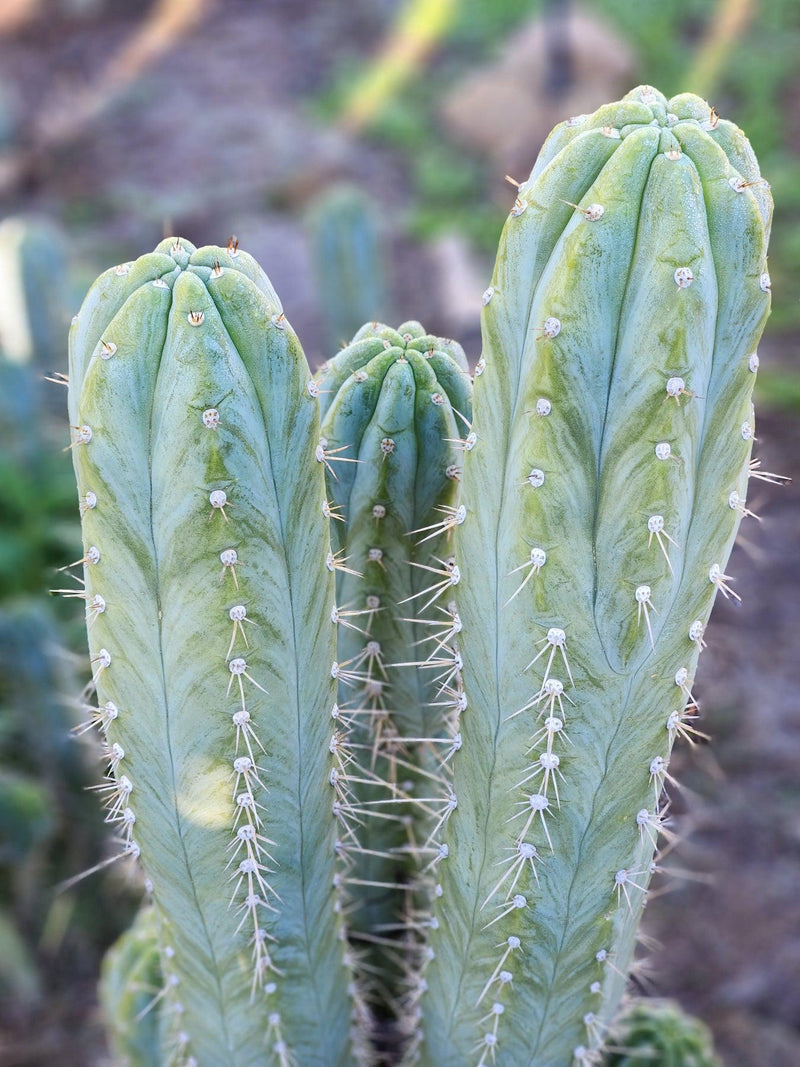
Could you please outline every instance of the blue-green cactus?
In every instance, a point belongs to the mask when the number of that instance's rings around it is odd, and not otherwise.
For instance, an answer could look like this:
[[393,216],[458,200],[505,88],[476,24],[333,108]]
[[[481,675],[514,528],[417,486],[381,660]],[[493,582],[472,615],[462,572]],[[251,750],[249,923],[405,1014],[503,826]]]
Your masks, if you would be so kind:
[[344,345],[366,320],[386,315],[387,293],[385,253],[378,206],[367,194],[355,186],[342,183],[325,190],[313,203],[308,214],[310,249],[316,289],[322,320],[324,343],[330,351]]
[[91,289],[71,329],[69,407],[84,536],[83,579],[97,708],[92,717],[104,731],[108,747],[107,808],[125,853],[141,858],[152,901],[164,925],[164,1006],[180,1036],[180,1061],[231,1065],[351,1062],[349,977],[335,908],[329,738],[336,636],[329,622],[334,593],[321,464],[314,457],[320,431],[306,361],[269,281],[255,262],[236,247],[196,249],[185,241],[170,238],[149,255],[106,272]]
[[563,123],[548,140],[506,223],[491,285],[484,294],[483,347],[475,393],[475,447],[467,454],[463,480],[465,520],[456,533],[465,711],[452,785],[459,804],[448,825],[432,961],[424,974],[422,1062],[453,1065],[476,1061],[556,1067],[594,1064],[625,984],[663,815],[659,803],[674,738],[694,731],[691,686],[715,594],[733,595],[724,569],[745,507],[753,431],[751,396],[758,362],[755,351],[770,305],[766,250],[770,220],[770,195],[744,136],[689,94],[669,100],[646,86],[593,114]]
[[[371,323],[313,381],[267,277],[235,246],[197,250],[177,239],[97,280],[72,328],[69,403],[84,536],[83,583],[98,704],[90,716],[105,734],[109,772],[102,791],[125,854],[141,856],[159,929],[166,1044],[183,1064],[347,1064],[370,1056],[366,1035],[387,1055],[430,1066],[594,1067],[610,1045],[667,810],[662,795],[675,739],[697,739],[694,676],[715,594],[736,597],[725,569],[753,476],[774,480],[751,463],[756,346],[769,310],[770,196],[745,137],[695,96],[666,99],[644,86],[621,101],[563,124],[548,139],[504,229],[492,283],[486,291],[474,419],[462,352],[407,322],[396,331]],[[401,1026],[375,1026],[395,1011]]]
[[[403,1014],[407,979],[424,938],[440,830],[450,812],[448,762],[454,750],[458,660],[445,635],[453,624],[451,576],[447,572],[454,530],[460,519],[458,489],[471,412],[471,386],[464,355],[458,344],[428,335],[418,322],[406,322],[395,330],[377,323],[367,324],[317,376],[333,537],[344,566],[337,575],[338,670],[342,754],[337,774],[342,828],[340,847],[351,937],[366,944],[365,976],[372,976],[372,999]],[[426,594],[433,579],[436,590]]]

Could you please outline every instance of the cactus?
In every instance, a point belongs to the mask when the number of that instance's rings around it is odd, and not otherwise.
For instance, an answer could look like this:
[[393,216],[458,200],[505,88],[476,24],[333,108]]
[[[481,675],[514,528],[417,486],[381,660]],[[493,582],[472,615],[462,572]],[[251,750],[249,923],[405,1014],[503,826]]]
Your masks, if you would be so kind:
[[715,594],[734,595],[724,570],[746,502],[753,429],[751,397],[758,360],[755,351],[770,306],[766,253],[770,216],[770,196],[744,135],[688,93],[670,100],[646,86],[594,113],[560,125],[548,140],[505,225],[491,285],[484,295],[483,346],[475,392],[475,447],[466,455],[462,498],[467,517],[456,533],[465,711],[452,785],[459,804],[448,824],[432,960],[424,975],[422,1062],[452,1065],[473,1062],[587,1067],[595,1062],[625,985],[664,813],[659,801],[675,737],[695,737],[694,674]]
[[4,282],[0,289],[0,345],[9,361],[24,364],[36,363],[39,368],[63,371],[66,354],[64,337],[69,321],[67,310],[68,303],[65,241],[59,230],[50,222],[34,217],[9,217],[0,222],[0,271]]
[[159,1067],[168,1057],[168,1040],[165,1031],[168,1016],[159,1009],[159,993],[163,987],[158,934],[158,918],[154,907],[143,907],[133,924],[106,953],[102,967],[99,995],[114,1063],[124,1067]]
[[154,907],[163,925],[164,1009],[173,1024],[172,1051],[177,1061],[231,1065],[351,1062],[350,996],[333,888],[333,834],[328,743],[336,637],[330,619],[333,590],[322,464],[315,462],[319,423],[307,363],[270,283],[256,263],[236,247],[196,249],[187,242],[169,238],[150,255],[108,271],[91,288],[70,333],[69,409],[84,540],[82,567],[96,706],[88,714],[106,735],[108,767],[104,796],[124,854],[141,858]]
[[639,1067],[642,1063],[655,1067],[720,1067],[720,1061],[714,1052],[712,1035],[703,1023],[683,1011],[680,1006],[668,1001],[637,1000],[632,1003],[615,1023],[612,1043],[614,1047],[603,1060],[603,1067]]
[[751,461],[756,347],[770,307],[766,255],[772,200],[745,137],[694,95],[666,98],[643,86],[620,101],[558,126],[545,144],[504,229],[492,283],[486,292],[474,416],[462,352],[407,322],[396,331],[371,323],[313,380],[268,279],[237,247],[199,249],[175,239],[99,278],[72,326],[69,404],[84,533],[83,582],[97,703],[88,714],[105,735],[108,771],[103,791],[125,855],[141,857],[158,932],[166,1051],[181,1064],[345,1064],[380,1053],[388,1062],[593,1067],[612,1043],[660,835],[665,835],[671,745],[699,737],[693,679],[715,595],[736,597],[726,567],[753,476],[775,481]]
[[333,350],[343,345],[366,320],[386,314],[387,292],[383,243],[377,206],[369,196],[355,186],[340,184],[326,191],[315,200],[308,214],[308,222],[311,256],[323,326],[323,338],[327,350]]
[[[379,974],[369,997],[385,1010],[402,1003],[402,983],[418,954],[437,853],[437,834],[450,812],[447,764],[453,753],[457,660],[443,636],[453,622],[449,581],[439,578],[451,551],[452,531],[459,521],[458,492],[465,438],[471,417],[471,387],[464,355],[458,344],[428,335],[418,322],[406,322],[395,330],[376,323],[367,324],[318,375],[329,501],[332,506],[334,544],[346,564],[337,575],[339,702],[344,729],[338,779],[340,793],[342,880],[349,897],[348,911],[352,940],[366,939],[364,975]],[[425,600],[437,601],[432,627],[414,619]],[[441,595],[427,597],[433,571]]]

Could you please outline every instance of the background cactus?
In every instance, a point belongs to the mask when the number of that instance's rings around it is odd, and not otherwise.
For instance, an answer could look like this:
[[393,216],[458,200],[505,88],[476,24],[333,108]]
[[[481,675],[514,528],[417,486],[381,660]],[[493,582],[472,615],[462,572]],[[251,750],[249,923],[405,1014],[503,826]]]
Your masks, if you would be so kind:
[[425,974],[423,1063],[471,1063],[594,1064],[622,994],[665,812],[660,800],[674,738],[692,736],[696,711],[691,693],[703,632],[717,591],[734,596],[724,571],[746,500],[753,432],[751,396],[758,360],[755,351],[770,305],[766,258],[771,198],[743,134],[690,94],[668,100],[650,87],[639,87],[621,101],[560,125],[547,142],[505,226],[491,286],[484,293],[483,347],[475,398],[475,446],[466,457],[462,498],[467,517],[455,534],[466,702],[453,786],[459,804],[448,824],[432,960]]
[[106,272],[91,289],[71,329],[69,407],[84,534],[83,585],[97,706],[88,713],[106,736],[108,771],[103,793],[124,854],[141,857],[155,910],[162,924],[163,1011],[169,1015],[173,1059],[210,1064],[350,1062],[349,982],[334,905],[329,733],[335,634],[329,619],[333,597],[322,466],[314,460],[319,421],[305,358],[266,276],[237,246],[200,248],[171,238],[149,255]]
[[338,774],[341,821],[340,854],[352,938],[363,945],[369,996],[383,1010],[402,1014],[410,993],[407,985],[427,931],[440,831],[450,812],[449,762],[454,750],[458,663],[446,637],[453,624],[452,589],[447,569],[458,511],[459,479],[471,412],[471,385],[463,352],[457,343],[428,335],[418,322],[405,322],[396,329],[370,322],[317,376],[334,544],[346,565],[337,574],[339,698],[342,750]]
[[37,368],[50,370],[63,369],[65,345],[64,336],[69,323],[69,287],[67,279],[65,239],[57,227],[42,218],[13,216],[0,221],[0,270],[4,282],[0,290],[0,347],[11,362],[26,364],[36,363]]
[[677,1005],[668,1001],[639,1000],[632,1003],[617,1022],[610,1042],[614,1047],[603,1060],[604,1067],[638,1067],[645,1062],[656,1067],[720,1067],[720,1061],[714,1052],[711,1034],[707,1027],[697,1019],[690,1016]]
[[308,214],[311,257],[323,327],[323,339],[327,350],[334,350],[346,343],[365,321],[386,316],[388,303],[384,246],[378,206],[367,194],[355,186],[342,183],[326,190],[316,198]]

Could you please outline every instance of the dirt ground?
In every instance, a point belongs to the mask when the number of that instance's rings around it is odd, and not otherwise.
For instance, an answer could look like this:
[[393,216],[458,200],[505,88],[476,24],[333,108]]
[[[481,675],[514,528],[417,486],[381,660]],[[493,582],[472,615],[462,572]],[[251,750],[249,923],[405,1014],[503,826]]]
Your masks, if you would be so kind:
[[[282,206],[304,197],[306,188],[348,173],[367,183],[391,217],[407,206],[408,186],[396,158],[314,123],[304,99],[329,76],[337,49],[375,33],[363,5],[259,3],[229,0],[84,135],[34,170],[9,207],[49,211],[68,222],[77,255],[112,262],[120,250],[131,256],[160,239],[165,220],[194,243],[223,242],[234,231],[278,281],[288,314],[313,358],[319,348],[320,326],[302,217]],[[765,517],[761,524],[749,519],[730,565],[743,605],[718,598],[696,689],[712,744],[679,755],[680,777],[691,792],[674,805],[687,839],[665,865],[688,873],[688,877],[668,877],[648,907],[645,932],[660,943],[641,979],[646,990],[675,997],[712,1026],[728,1067],[795,1067],[800,1061],[800,723],[797,704],[800,687],[800,504],[795,487],[781,490],[755,482],[748,505]],[[131,27],[130,10],[93,22],[40,25],[0,44],[0,71],[17,86],[24,117],[64,103],[76,87],[91,80]],[[0,1052],[0,1064],[98,1064],[101,1054],[91,975],[83,974],[30,1040]],[[395,233],[391,248],[397,318],[421,317],[432,331],[448,332],[448,309],[437,308],[426,250]],[[800,423],[790,415],[768,414],[759,421],[757,453],[769,470],[800,477]],[[788,362],[794,353],[774,340],[761,347],[762,364]],[[474,328],[463,338],[472,358],[478,353]]]

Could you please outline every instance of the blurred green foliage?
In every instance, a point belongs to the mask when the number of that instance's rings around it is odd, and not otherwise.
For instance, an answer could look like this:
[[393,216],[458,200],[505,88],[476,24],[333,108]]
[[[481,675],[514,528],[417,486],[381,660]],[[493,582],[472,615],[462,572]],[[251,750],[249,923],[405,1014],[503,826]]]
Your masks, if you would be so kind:
[[[73,606],[45,600],[46,588],[54,585],[81,591],[79,583],[56,569],[82,554],[78,511],[69,455],[61,450],[68,439],[63,387],[43,381],[43,373],[66,368],[66,262],[56,253],[67,244],[54,226],[9,218],[1,227],[3,274],[16,276],[5,292],[0,325],[13,338],[32,341],[30,348],[18,344],[12,361],[0,352],[0,482],[3,486],[4,504],[0,517],[0,899],[0,1014],[34,1011],[42,993],[58,986],[67,970],[77,979],[97,966],[100,953],[130,917],[134,894],[111,873],[95,878],[79,891],[58,893],[57,886],[104,859],[109,835],[96,800],[87,790],[99,777],[93,763],[100,755],[94,738],[77,743],[70,730],[83,717],[77,706],[81,684],[65,643],[77,648],[82,639],[82,619]],[[51,289],[49,301],[38,299],[41,288]],[[27,245],[22,256],[19,238]]]
[[615,1050],[607,1054],[602,1067],[636,1067],[645,1063],[651,1067],[722,1067],[714,1051],[712,1035],[702,1022],[684,1012],[678,1004],[668,1001],[649,1000],[641,999],[633,1002],[622,1016],[611,1044]]

